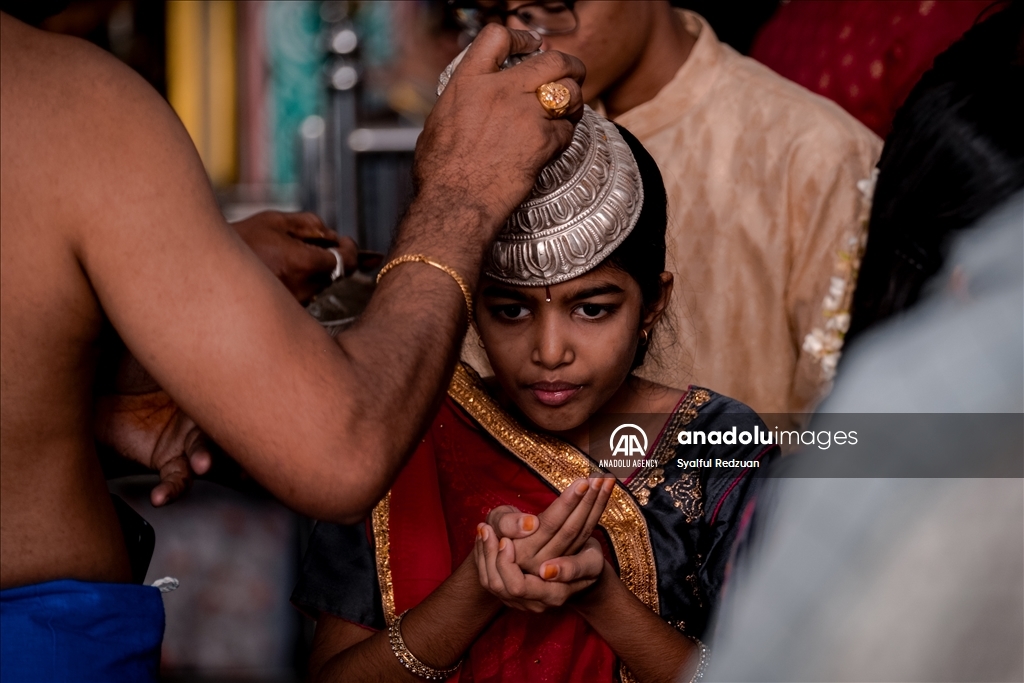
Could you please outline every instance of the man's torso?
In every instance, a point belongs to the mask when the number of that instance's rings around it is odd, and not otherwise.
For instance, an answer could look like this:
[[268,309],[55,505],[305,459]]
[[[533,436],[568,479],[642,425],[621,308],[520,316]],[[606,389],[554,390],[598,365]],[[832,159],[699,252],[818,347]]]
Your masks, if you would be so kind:
[[0,463],[2,535],[0,562],[3,588],[64,578],[94,581],[128,581],[131,576],[124,542],[95,453],[91,404],[102,312],[75,252],[73,219],[83,206],[78,195],[87,190],[76,171],[77,138],[90,134],[86,124],[78,125],[73,112],[77,85],[62,75],[61,61],[76,57],[76,45],[33,31],[5,16],[3,20],[2,59],[0,210],[0,278],[0,367],[3,373],[0,400]]

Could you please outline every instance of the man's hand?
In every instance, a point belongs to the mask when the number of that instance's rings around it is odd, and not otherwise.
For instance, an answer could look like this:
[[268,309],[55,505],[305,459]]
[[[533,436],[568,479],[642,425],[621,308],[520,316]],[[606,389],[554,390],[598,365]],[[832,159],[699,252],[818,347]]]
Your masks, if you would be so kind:
[[98,441],[112,448],[122,456],[159,472],[161,481],[151,492],[151,503],[158,507],[174,501],[186,491],[195,475],[205,474],[210,468],[212,461],[205,435],[193,421],[179,409],[166,393],[159,391],[145,394],[105,396],[97,398],[95,436]]
[[331,282],[331,274],[337,266],[337,259],[330,249],[336,249],[341,255],[346,274],[355,271],[357,264],[357,245],[349,238],[339,238],[337,234],[325,226],[319,217],[311,213],[284,213],[276,211],[263,211],[232,225],[246,243],[301,303],[306,303]]
[[[586,67],[574,57],[557,52],[546,52],[499,73],[499,65],[511,54],[531,53],[539,48],[542,41],[532,33],[491,25],[485,27],[471,45],[432,111],[417,144],[414,172],[418,198],[436,209],[468,209],[482,218],[488,234],[474,235],[470,246],[487,245],[511,211],[525,199],[543,166],[572,140],[574,123],[583,109],[581,87]],[[536,88],[554,80],[568,87],[572,98],[567,115],[554,120],[536,98]]]

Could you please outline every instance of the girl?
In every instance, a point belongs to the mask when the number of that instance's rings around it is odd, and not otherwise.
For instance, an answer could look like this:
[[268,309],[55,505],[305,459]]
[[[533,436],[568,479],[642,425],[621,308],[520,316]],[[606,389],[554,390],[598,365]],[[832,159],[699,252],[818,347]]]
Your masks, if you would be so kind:
[[485,381],[467,365],[457,366],[446,402],[401,476],[364,527],[317,524],[293,601],[318,619],[310,670],[313,680],[600,681],[674,681],[681,675],[699,679],[708,653],[700,641],[724,579],[728,556],[757,481],[750,475],[777,453],[775,447],[720,437],[765,428],[754,413],[741,404],[703,388],[674,389],[636,377],[672,293],[673,276],[665,270],[666,197],[657,165],[631,134],[587,110],[570,149],[543,171],[533,194],[509,221],[479,285],[474,323],[494,376]]

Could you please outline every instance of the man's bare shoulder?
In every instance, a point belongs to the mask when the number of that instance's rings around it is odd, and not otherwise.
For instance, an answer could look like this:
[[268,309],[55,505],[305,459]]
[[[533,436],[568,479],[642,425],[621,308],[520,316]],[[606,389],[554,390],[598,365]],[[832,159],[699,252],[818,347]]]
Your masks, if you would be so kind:
[[3,125],[5,153],[17,147],[32,147],[36,162],[48,160],[37,155],[40,150],[59,148],[59,162],[65,170],[71,170],[66,161],[78,153],[93,154],[97,148],[109,147],[113,141],[129,142],[134,135],[152,138],[153,128],[182,129],[172,111],[160,95],[135,72],[108,53],[81,39],[49,33],[28,26],[7,15],[2,15],[0,49]]
[[3,14],[0,53],[2,57],[2,136],[3,188],[15,198],[4,210],[10,222],[28,226],[24,221],[14,220],[18,203],[31,204],[33,213],[47,223],[50,230],[64,230],[74,243],[97,237],[113,211],[138,204],[141,192],[172,184],[211,211],[215,210],[206,176],[190,138],[170,106],[148,83],[119,60],[83,40],[41,32]]
[[[101,103],[113,88],[121,92],[146,91],[159,98],[137,74],[110,54],[82,39],[46,32],[27,25],[5,14],[0,14],[0,65],[2,65],[4,93],[14,95],[11,104],[22,107],[26,98],[17,96],[22,93],[31,96],[48,92],[52,98],[74,98],[69,104]],[[42,114],[69,112],[70,107],[64,106],[50,111],[42,110]]]

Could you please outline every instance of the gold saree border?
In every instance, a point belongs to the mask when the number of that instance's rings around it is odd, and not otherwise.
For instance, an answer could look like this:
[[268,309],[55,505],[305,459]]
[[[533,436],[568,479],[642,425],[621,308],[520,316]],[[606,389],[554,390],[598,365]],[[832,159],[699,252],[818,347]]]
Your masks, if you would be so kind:
[[[460,363],[456,368],[447,393],[491,436],[560,492],[576,479],[596,474],[606,474],[585,455],[571,446],[557,439],[528,431],[501,409],[486,391],[478,374]],[[657,572],[647,526],[640,508],[617,479],[616,485],[599,523],[606,530],[616,555],[623,583],[639,600],[654,612],[660,614],[657,580]],[[376,565],[386,622],[390,626],[396,618],[394,591],[390,561],[390,489],[372,511],[372,529],[374,537]],[[622,683],[635,683],[636,678],[621,661],[619,671]]]
[[[487,392],[479,376],[460,363],[456,367],[448,393],[486,432],[559,491],[564,491],[575,479],[606,473],[595,465],[586,455],[559,439],[527,430],[503,410]],[[655,560],[646,523],[640,508],[617,479],[608,505],[599,523],[607,532],[618,561],[621,581],[640,601],[656,613],[660,613]]]
[[374,508],[372,515],[372,529],[374,536],[376,565],[386,622],[389,627],[396,618],[394,592],[390,562],[390,546],[389,523],[391,494],[390,489]]

